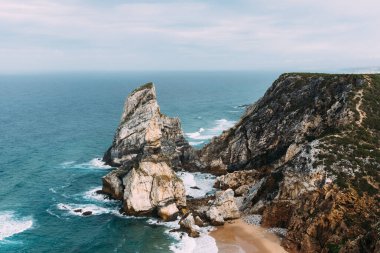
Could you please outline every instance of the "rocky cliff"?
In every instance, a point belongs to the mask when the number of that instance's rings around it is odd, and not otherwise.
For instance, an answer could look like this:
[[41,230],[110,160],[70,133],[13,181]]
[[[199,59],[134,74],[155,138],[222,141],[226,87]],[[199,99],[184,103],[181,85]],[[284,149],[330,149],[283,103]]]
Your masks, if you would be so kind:
[[[181,228],[192,236],[200,236],[197,227],[207,224],[221,225],[228,219],[262,216],[261,225],[281,231],[283,247],[292,252],[380,252],[380,191],[380,75],[341,75],[292,73],[281,75],[272,85],[261,99],[249,107],[236,125],[215,138],[201,150],[194,151],[184,138],[179,120],[166,117],[160,113],[153,84],[147,84],[132,92],[125,104],[123,115],[112,145],[103,158],[107,163],[118,167],[103,178],[103,192],[123,201],[123,211],[127,214],[156,214],[165,220],[174,219],[180,211],[184,214],[180,222]],[[215,186],[221,189],[213,196],[207,196],[202,199],[187,199],[183,183],[173,172],[177,169],[199,170],[219,174]]]
[[167,117],[161,113],[157,102],[155,88],[152,83],[148,83],[133,91],[127,98],[119,127],[117,129],[112,146],[107,151],[104,156],[104,161],[108,164],[119,167],[103,177],[103,187],[102,191],[112,197],[123,201],[123,212],[130,215],[140,215],[155,214],[166,220],[174,219],[181,209],[186,207],[186,198],[184,185],[174,172],[174,169],[186,167],[194,154],[193,150],[184,137],[179,119]]
[[161,113],[157,101],[156,92],[153,83],[147,83],[132,92],[128,97],[125,103],[124,108],[119,126],[116,131],[112,145],[105,154],[103,159],[106,163],[115,167],[124,166],[139,160],[144,156],[150,156],[151,154],[160,153],[167,156],[174,168],[186,167],[189,161],[192,160],[193,150],[184,137],[179,119],[167,117]]
[[292,252],[380,252],[379,194],[380,172],[380,75],[351,75],[297,74],[282,74],[258,102],[248,107],[240,121],[233,127],[214,139],[199,152],[204,169],[228,174],[218,178],[217,186],[234,189],[236,195],[243,195],[242,212],[246,214],[263,214],[262,226],[287,228],[288,232],[283,241],[283,245]]

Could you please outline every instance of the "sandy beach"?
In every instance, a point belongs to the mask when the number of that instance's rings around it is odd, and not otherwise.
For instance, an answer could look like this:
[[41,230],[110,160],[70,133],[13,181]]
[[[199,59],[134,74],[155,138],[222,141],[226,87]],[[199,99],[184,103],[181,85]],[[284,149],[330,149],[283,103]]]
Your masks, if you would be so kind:
[[223,226],[219,227],[214,231],[210,232],[210,236],[214,237],[218,248],[220,253],[235,253],[239,252],[244,253],[266,253],[273,252],[277,253],[286,252],[280,244],[280,240],[277,236],[267,232],[262,228],[252,225],[246,223],[240,219],[225,223],[227,224]]

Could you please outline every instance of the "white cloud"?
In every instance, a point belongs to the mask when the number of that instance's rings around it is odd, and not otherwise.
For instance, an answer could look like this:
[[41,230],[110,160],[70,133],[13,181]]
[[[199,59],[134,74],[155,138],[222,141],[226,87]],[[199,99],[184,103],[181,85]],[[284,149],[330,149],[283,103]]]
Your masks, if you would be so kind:
[[106,4],[96,4],[90,1],[56,1],[38,0],[22,1],[0,0],[0,69],[12,71],[21,70],[36,70],[127,69],[243,69],[266,68],[297,69],[340,68],[380,65],[380,35],[377,31],[380,24],[380,18],[376,12],[380,9],[380,4],[373,0],[364,0],[359,3],[353,0],[334,0],[324,4],[315,0],[303,1],[299,0],[275,1],[271,0],[237,1],[233,4],[229,3],[205,1],[193,1],[137,2]]

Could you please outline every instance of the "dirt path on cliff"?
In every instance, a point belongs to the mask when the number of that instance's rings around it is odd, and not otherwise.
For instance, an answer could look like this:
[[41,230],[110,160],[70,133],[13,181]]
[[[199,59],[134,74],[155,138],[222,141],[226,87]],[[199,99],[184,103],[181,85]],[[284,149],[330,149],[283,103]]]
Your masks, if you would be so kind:
[[359,100],[356,104],[356,110],[359,114],[359,120],[355,123],[359,126],[361,126],[363,121],[366,116],[366,113],[362,110],[360,109],[362,105],[363,101],[363,89],[362,89],[358,91],[354,98],[354,100],[355,102],[358,98]]

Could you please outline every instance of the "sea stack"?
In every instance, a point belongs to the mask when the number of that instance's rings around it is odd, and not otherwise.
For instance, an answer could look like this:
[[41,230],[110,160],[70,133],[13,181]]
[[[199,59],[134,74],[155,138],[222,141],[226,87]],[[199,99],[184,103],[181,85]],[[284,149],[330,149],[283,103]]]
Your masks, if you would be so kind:
[[131,92],[125,103],[124,110],[111,147],[107,151],[104,156],[104,161],[108,164],[118,168],[103,177],[103,192],[123,201],[123,211],[130,215],[139,215],[156,214],[165,220],[173,220],[181,209],[186,206],[186,197],[184,185],[180,178],[174,173],[174,169],[186,167],[188,161],[194,157],[194,151],[184,137],[179,119],[167,117],[161,113],[157,101],[155,88],[153,83],[148,83]]
[[184,137],[179,118],[171,118],[161,113],[157,101],[155,87],[153,83],[147,83],[133,91],[128,97],[125,103],[120,123],[116,131],[112,145],[105,154],[103,159],[108,164],[115,167],[124,166],[128,166],[129,163],[140,160],[144,156],[148,156],[159,153],[167,156],[174,168],[179,168],[185,166],[193,154],[193,150]]

